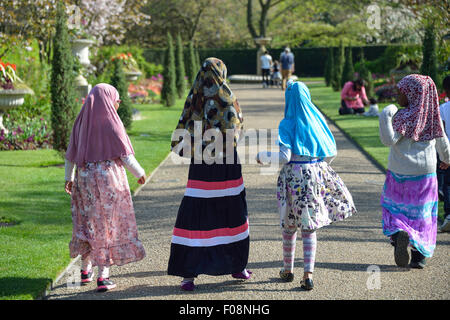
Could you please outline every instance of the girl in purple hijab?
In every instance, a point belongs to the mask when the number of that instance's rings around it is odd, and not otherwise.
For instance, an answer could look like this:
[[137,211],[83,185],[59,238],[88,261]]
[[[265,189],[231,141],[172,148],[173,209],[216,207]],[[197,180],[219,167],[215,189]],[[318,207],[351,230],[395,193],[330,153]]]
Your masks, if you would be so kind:
[[126,173],[125,166],[138,180],[139,185],[145,183],[145,172],[136,160],[130,140],[117,113],[120,102],[118,91],[112,86],[107,84],[98,84],[90,91],[82,108],[75,121],[66,154],[65,173],[65,191],[72,196],[71,207],[72,211],[73,231],[72,239],[69,245],[71,258],[81,255],[82,260],[81,279],[82,285],[93,281],[93,267],[98,265],[97,291],[107,291],[117,286],[109,278],[109,266],[114,265],[122,265],[140,260],[145,257],[145,252],[142,244],[138,238],[135,215]]

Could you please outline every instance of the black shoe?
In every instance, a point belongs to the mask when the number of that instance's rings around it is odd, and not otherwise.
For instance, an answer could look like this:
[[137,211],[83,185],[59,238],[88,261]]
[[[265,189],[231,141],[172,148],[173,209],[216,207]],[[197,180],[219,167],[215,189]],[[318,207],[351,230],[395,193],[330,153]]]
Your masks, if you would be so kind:
[[404,231],[400,231],[395,234],[392,237],[394,244],[395,249],[394,250],[394,256],[396,264],[400,267],[407,267],[409,263],[409,259],[410,259],[408,251],[409,239],[409,234]]
[[89,272],[81,270],[81,284],[84,285],[93,281],[93,271],[92,268]]
[[116,284],[108,278],[104,279],[102,278],[98,278],[97,281],[97,292],[104,292],[112,289],[116,287]]
[[312,290],[314,286],[313,281],[312,279],[308,278],[307,279],[303,279],[300,283],[301,284],[301,288],[308,291]]
[[283,269],[281,269],[279,274],[281,279],[285,282],[292,282],[294,279],[294,274],[290,272],[287,272]]
[[415,250],[411,250],[411,260],[410,267],[413,268],[422,269],[424,268],[426,264],[426,260],[425,256],[420,253],[419,251]]

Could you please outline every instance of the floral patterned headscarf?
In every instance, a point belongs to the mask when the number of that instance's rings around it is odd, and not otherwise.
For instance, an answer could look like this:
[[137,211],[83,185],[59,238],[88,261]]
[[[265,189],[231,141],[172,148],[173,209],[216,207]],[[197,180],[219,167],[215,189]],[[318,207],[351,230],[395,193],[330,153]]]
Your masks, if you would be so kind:
[[[201,121],[202,129],[202,136],[208,128],[218,130],[222,133],[223,139],[223,148],[227,147],[225,142],[227,129],[234,129],[234,147],[236,146],[237,140],[243,119],[239,104],[235,96],[226,82],[227,70],[226,66],[220,59],[210,57],[204,61],[186,100],[183,111],[176,129],[185,129],[191,134],[191,146],[194,146],[194,132],[195,122]],[[172,141],[172,149],[182,141],[182,137],[177,141]],[[203,141],[203,148],[214,141]],[[192,155],[195,149],[192,148]]]
[[393,126],[394,130],[407,137],[417,141],[425,141],[432,140],[439,137],[443,137],[437,90],[433,81],[430,77],[417,74],[412,74],[403,78],[397,85],[398,89],[407,97],[408,103],[407,108],[398,111],[393,120]]

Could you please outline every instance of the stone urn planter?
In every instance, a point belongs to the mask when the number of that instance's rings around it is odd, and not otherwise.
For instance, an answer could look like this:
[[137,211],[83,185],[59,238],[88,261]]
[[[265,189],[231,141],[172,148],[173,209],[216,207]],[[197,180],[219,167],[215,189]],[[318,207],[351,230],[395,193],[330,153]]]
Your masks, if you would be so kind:
[[138,71],[124,71],[124,73],[128,82],[135,81],[142,75],[142,72]]
[[6,89],[0,89],[0,130],[4,130],[5,134],[9,131],[3,126],[3,114],[9,109],[21,106],[24,102],[25,95],[30,94],[35,94],[30,88],[26,88]]
[[84,67],[88,67],[90,65],[89,54],[89,47],[95,43],[95,41],[94,40],[86,39],[74,39],[71,41],[72,45],[72,51],[73,55],[78,57],[81,65]]

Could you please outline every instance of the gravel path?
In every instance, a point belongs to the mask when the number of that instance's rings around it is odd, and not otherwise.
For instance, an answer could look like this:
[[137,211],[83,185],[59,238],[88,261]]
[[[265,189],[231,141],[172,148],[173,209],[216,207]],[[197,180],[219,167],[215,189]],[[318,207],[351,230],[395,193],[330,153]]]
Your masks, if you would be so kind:
[[[314,277],[315,289],[309,292],[303,291],[298,287],[303,271],[301,238],[298,239],[295,263],[295,280],[291,283],[282,283],[277,276],[282,263],[281,238],[275,193],[277,174],[263,175],[259,166],[255,164],[243,164],[243,174],[246,187],[250,227],[250,255],[248,268],[254,272],[252,279],[245,282],[233,279],[229,276],[200,276],[196,281],[197,289],[193,292],[184,292],[179,289],[180,278],[166,275],[172,231],[187,179],[188,165],[176,165],[169,156],[157,170],[150,181],[134,199],[140,238],[143,242],[148,255],[143,261],[125,266],[112,268],[111,273],[117,284],[117,288],[104,294],[95,293],[95,283],[82,287],[67,287],[67,281],[72,277],[70,272],[63,276],[48,294],[47,299],[200,299],[234,300],[331,299],[450,299],[449,271],[450,235],[438,233],[436,253],[424,270],[409,270],[396,267],[393,257],[393,248],[382,233],[381,226],[380,194],[384,180],[384,174],[350,141],[334,126],[329,124],[338,144],[338,155],[332,165],[347,185],[354,198],[358,213],[345,221],[320,229],[317,234],[318,244]],[[231,85],[243,109],[245,129],[263,129],[276,128],[282,117],[284,106],[283,91],[273,88],[264,90],[258,85]],[[79,262],[71,270],[78,276]]]

